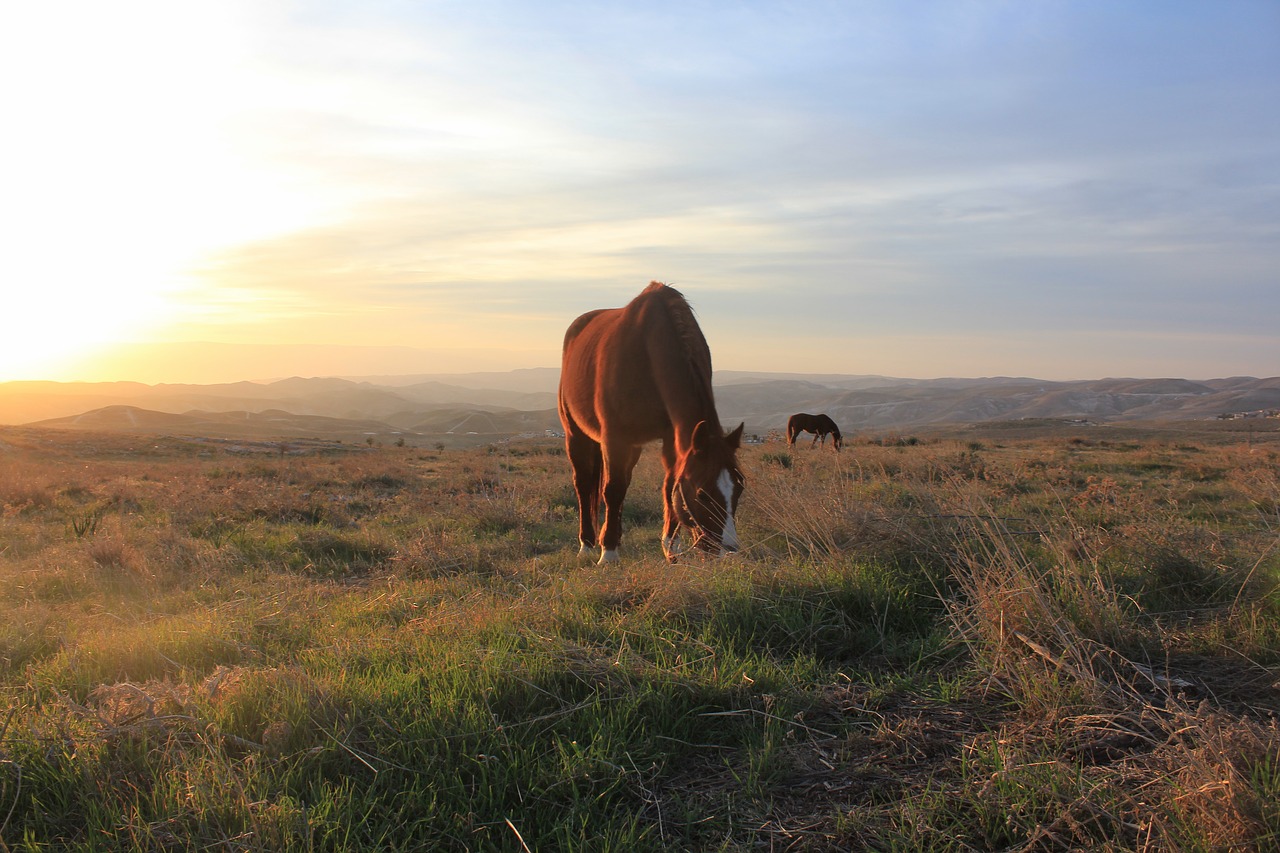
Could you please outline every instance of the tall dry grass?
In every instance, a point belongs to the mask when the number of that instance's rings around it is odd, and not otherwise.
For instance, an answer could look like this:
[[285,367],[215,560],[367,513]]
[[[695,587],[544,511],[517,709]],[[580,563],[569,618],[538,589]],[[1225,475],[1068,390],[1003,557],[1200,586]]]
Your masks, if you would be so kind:
[[654,454],[644,457],[628,502],[623,564],[603,567],[576,561],[574,500],[560,448],[536,444],[444,453],[412,448],[334,448],[330,455],[237,457],[195,442],[14,434],[0,466],[0,842],[9,849],[425,849],[542,849],[1209,850],[1265,848],[1280,838],[1277,667],[1280,663],[1277,453],[1261,444],[1084,437],[847,442],[843,453],[746,447],[748,485],[740,525],[747,548],[733,560],[666,563],[660,556],[661,505]]

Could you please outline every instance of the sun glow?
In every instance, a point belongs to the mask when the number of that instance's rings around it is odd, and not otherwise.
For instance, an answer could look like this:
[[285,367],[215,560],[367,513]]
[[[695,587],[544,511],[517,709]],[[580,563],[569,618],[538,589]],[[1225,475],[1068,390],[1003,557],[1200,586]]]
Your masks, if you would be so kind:
[[189,382],[191,376],[369,375],[414,369],[555,365],[565,321],[589,308],[621,304],[651,278],[685,287],[705,317],[718,367],[903,375],[1272,375],[1276,370],[1274,196],[1275,126],[1257,106],[1275,101],[1274,12],[1259,8],[1224,16],[1187,3],[1162,18],[1158,41],[1132,14],[973,3],[934,17],[861,7],[795,15],[766,4],[701,4],[695,14],[671,4],[459,3],[307,3],[294,0],[17,0],[0,4],[0,380]]
[[207,282],[198,274],[208,257],[232,244],[282,233],[314,219],[324,209],[287,170],[279,170],[244,142],[243,126],[263,103],[264,76],[254,64],[244,11],[233,4],[174,4],[161,2],[9,4],[0,15],[0,77],[23,83],[6,87],[6,134],[0,141],[0,223],[5,229],[6,331],[0,342],[0,379],[76,379],[75,359],[110,342],[163,339],[165,329],[185,318],[198,319]]

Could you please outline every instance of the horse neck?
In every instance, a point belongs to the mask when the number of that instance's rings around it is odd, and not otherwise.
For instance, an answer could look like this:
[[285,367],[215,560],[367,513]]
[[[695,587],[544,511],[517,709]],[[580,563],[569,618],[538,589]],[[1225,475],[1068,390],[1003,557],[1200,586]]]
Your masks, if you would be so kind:
[[691,450],[693,432],[699,423],[705,421],[714,431],[714,435],[721,436],[722,430],[715,404],[709,371],[692,362],[685,362],[683,366],[685,374],[666,374],[677,378],[660,385],[660,391],[668,417],[673,427],[676,450],[682,454]]
[[714,431],[713,435],[722,435],[722,430],[718,415],[712,402],[708,400],[696,405],[671,407],[668,403],[668,415],[672,423],[677,453],[686,454],[693,446],[692,438],[694,430],[700,422],[705,421]]
[[[714,401],[710,351],[688,304],[678,292],[668,287],[651,284],[640,298],[660,303],[663,308],[647,314],[651,322],[667,326],[665,332],[650,337],[649,357],[654,369],[660,395],[674,430],[677,452],[686,452],[692,445],[692,433],[699,422],[706,421],[720,434],[720,424]],[[652,345],[654,340],[664,341],[658,345]]]

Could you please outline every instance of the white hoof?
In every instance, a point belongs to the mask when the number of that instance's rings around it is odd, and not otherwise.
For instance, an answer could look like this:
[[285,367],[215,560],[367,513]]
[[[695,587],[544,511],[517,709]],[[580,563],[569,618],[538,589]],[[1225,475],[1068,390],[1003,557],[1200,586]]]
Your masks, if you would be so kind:
[[614,550],[604,550],[601,555],[598,564],[602,565],[608,563],[618,562],[620,558],[616,549]]

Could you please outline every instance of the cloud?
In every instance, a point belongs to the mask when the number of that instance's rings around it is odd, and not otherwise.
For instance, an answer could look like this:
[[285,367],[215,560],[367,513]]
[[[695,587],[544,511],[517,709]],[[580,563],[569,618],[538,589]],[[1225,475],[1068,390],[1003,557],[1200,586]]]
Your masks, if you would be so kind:
[[[220,192],[208,178],[197,185],[222,222],[252,221],[253,229],[203,258],[183,332],[197,337],[412,346],[423,338],[460,345],[481,335],[554,355],[566,321],[587,308],[624,303],[651,278],[671,280],[686,291],[725,351],[742,360],[790,353],[797,371],[844,352],[848,370],[870,359],[886,373],[956,373],[957,352],[971,353],[967,369],[1001,373],[999,358],[1030,364],[1026,349],[1064,359],[1059,376],[1106,360],[1149,366],[1195,353],[1227,363],[1233,338],[1258,340],[1280,312],[1280,126],[1267,106],[1280,100],[1280,10],[1272,4],[933,4],[923,10],[891,4],[534,4],[481,0],[464,4],[243,5],[225,92],[200,76],[218,110],[219,164],[242,158],[247,169]],[[1255,372],[1280,371],[1274,354]],[[1090,341],[1088,361],[1071,341]]]

